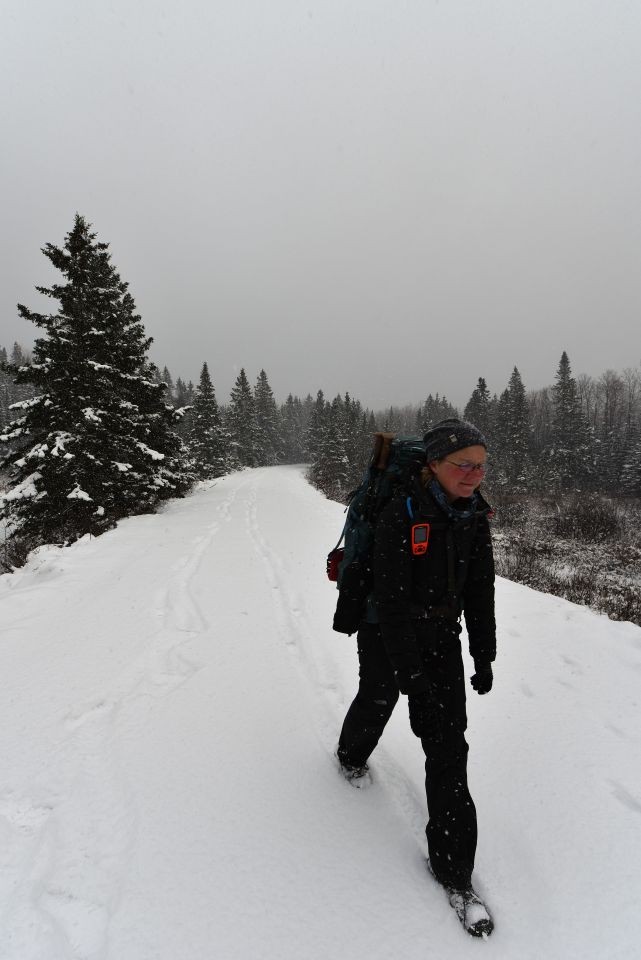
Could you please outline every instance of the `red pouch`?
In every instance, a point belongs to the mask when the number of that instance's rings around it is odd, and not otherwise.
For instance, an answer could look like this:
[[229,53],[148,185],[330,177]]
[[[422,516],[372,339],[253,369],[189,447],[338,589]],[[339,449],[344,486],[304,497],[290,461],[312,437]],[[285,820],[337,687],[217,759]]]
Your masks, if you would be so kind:
[[333,582],[337,582],[338,578],[339,568],[344,556],[344,548],[337,548],[328,553],[326,568],[328,579]]

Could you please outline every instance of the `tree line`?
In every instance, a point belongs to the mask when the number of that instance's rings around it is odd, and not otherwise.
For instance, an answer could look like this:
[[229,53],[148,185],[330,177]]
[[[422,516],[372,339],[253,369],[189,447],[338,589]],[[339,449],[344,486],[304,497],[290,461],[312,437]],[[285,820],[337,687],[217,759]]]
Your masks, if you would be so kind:
[[173,379],[167,367],[160,371],[147,356],[150,344],[128,288],[113,266],[107,244],[99,242],[86,221],[78,214],[62,248],[48,243],[42,251],[62,275],[62,281],[37,290],[59,304],[55,313],[38,313],[18,304],[19,314],[42,330],[30,354],[17,343],[10,352],[0,347],[0,441],[5,449],[0,462],[5,489],[0,495],[0,515],[14,540],[26,549],[43,542],[66,543],[86,533],[99,534],[125,515],[152,510],[162,499],[183,494],[196,480],[216,478],[236,469],[285,463],[309,463],[308,480],[331,498],[343,501],[360,480],[376,429],[417,436],[443,417],[462,416],[474,422],[488,437],[492,486],[515,492],[591,490],[641,497],[641,370],[574,378],[567,353],[560,357],[554,385],[528,393],[516,366],[502,394],[492,394],[481,376],[462,412],[443,396],[429,394],[422,403],[373,412],[348,393],[328,399],[321,390],[302,399],[290,394],[282,405],[277,404],[265,370],[261,370],[253,387],[241,368],[226,405],[218,403],[207,362],[203,362],[198,385]]
[[461,416],[477,425],[488,439],[491,487],[510,493],[593,491],[618,496],[641,497],[641,368],[630,368],[619,374],[610,370],[597,379],[585,375],[574,379],[568,354],[562,352],[553,385],[527,393],[518,368],[514,368],[507,385],[500,395],[491,394],[485,379],[481,376],[462,411],[443,397],[429,395],[420,406],[371,413],[347,395],[314,408],[310,480],[332,498],[340,500],[356,485],[367,460],[374,430],[388,430],[397,434],[422,435],[428,427],[446,417]]

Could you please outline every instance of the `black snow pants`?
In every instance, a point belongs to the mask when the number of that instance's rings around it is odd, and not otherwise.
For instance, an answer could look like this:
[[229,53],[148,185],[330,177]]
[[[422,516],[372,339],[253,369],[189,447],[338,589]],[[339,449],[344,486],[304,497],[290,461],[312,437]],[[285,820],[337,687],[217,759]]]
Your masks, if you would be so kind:
[[[467,785],[466,699],[459,624],[444,620],[417,620],[415,632],[425,670],[441,712],[443,739],[439,744],[426,739],[421,741],[425,756],[427,806],[429,818],[426,831],[431,865],[438,880],[449,886],[466,886],[471,880],[477,841],[476,810]],[[392,667],[386,653],[378,626],[363,622],[358,630],[359,690],[347,713],[339,739],[338,758],[352,765],[363,765],[376,746],[398,700],[399,692]]]

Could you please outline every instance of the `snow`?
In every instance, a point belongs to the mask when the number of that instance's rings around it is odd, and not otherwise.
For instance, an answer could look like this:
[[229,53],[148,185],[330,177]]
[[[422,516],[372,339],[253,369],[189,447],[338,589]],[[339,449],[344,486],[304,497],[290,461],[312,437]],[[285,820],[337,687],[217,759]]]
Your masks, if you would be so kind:
[[[12,403],[9,407],[10,410],[26,410],[40,405],[41,404],[47,404],[48,396],[45,394]],[[50,406],[51,401],[49,401]]]
[[136,445],[139,449],[153,460],[158,461],[165,459],[164,454],[154,450],[147,445],[142,442],[137,442]]
[[98,539],[85,538],[67,549],[41,548],[21,570],[1,578],[3,695],[0,701],[0,751],[3,758],[0,792],[0,956],[5,960],[248,960],[390,960],[464,960],[488,949],[496,960],[627,960],[638,953],[641,925],[640,629],[504,580],[498,583],[499,652],[493,692],[481,698],[469,691],[470,782],[479,813],[480,837],[475,878],[495,917],[496,933],[483,946],[466,936],[425,866],[423,758],[401,701],[372,760],[372,787],[356,791],[338,775],[333,757],[338,730],[356,685],[355,640],[330,631],[335,592],[325,577],[325,557],[342,527],[343,511],[303,482],[300,467],[247,470],[211,483],[153,516],[132,517]]
[[103,421],[101,419],[91,407],[87,407],[82,410],[82,412],[86,420],[91,422],[100,423]]
[[51,450],[52,456],[58,457],[62,452],[63,456],[63,459],[73,459],[73,455],[66,452],[65,443],[73,441],[73,436],[67,432],[60,432],[55,435],[55,443]]
[[43,477],[39,472],[33,472],[21,482],[7,492],[0,495],[0,503],[36,497],[37,494],[36,481]]
[[91,496],[80,488],[79,484],[76,484],[73,490],[67,495],[67,499],[75,499],[87,501],[91,501],[92,500]]
[[100,363],[96,361],[91,360],[87,360],[87,364],[92,367],[95,371],[106,370],[110,371],[114,369],[112,365]]

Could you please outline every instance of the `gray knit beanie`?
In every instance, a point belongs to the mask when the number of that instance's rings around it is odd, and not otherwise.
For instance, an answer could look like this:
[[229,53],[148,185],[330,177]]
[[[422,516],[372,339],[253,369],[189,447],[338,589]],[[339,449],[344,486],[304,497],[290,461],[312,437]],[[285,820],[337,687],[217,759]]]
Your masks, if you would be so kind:
[[471,423],[454,418],[450,418],[439,422],[426,432],[423,439],[426,449],[426,458],[428,463],[432,461],[441,459],[451,453],[469,446],[480,445],[487,448],[487,441],[483,434]]

